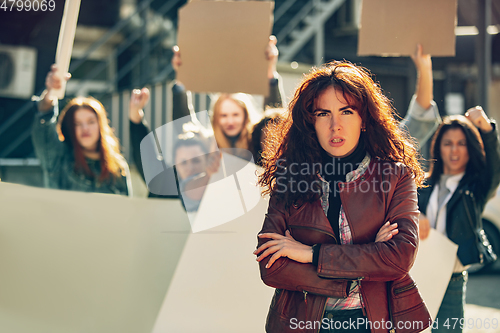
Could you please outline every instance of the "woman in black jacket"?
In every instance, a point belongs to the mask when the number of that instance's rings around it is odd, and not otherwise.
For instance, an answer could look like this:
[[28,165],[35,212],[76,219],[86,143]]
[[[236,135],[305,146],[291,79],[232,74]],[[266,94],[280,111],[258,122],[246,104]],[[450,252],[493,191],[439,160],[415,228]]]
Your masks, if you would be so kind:
[[481,215],[487,202],[492,196],[500,181],[500,153],[497,129],[494,122],[490,121],[480,106],[468,110],[465,116],[447,116],[434,135],[431,147],[431,158],[436,161],[431,166],[427,183],[428,187],[419,189],[419,206],[422,214],[420,218],[420,238],[425,240],[431,227],[444,234],[452,241],[458,245],[457,259],[452,277],[438,313],[435,332],[452,329],[455,325],[454,332],[462,332],[463,325],[466,283],[467,279],[467,266],[476,263],[486,263],[496,258],[482,228]]

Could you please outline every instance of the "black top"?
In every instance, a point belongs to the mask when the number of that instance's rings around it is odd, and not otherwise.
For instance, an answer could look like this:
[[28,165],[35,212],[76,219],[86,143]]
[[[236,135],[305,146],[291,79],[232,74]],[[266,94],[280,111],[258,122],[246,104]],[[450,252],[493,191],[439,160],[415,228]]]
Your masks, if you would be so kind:
[[[339,188],[339,183],[346,181],[346,175],[351,171],[356,170],[366,155],[366,151],[364,141],[362,137],[360,137],[359,143],[355,150],[348,156],[341,158],[330,157],[322,148],[322,167],[321,174],[322,178],[330,183],[330,191],[328,199],[329,205],[327,216],[336,237],[340,245],[339,224],[339,218],[341,203]],[[317,264],[319,252],[319,246],[314,246],[313,263]]]
[[234,148],[235,147],[238,140],[240,138],[241,132],[236,135],[234,136],[228,136],[224,134],[229,141],[231,146],[232,147]]

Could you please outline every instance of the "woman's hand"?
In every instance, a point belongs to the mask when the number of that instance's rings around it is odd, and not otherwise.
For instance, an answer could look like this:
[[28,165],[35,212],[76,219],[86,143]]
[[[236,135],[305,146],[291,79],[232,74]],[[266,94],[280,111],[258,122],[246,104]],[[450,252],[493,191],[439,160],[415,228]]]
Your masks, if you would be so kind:
[[430,54],[423,54],[422,46],[418,43],[415,53],[411,57],[414,63],[417,70],[416,100],[420,106],[426,110],[431,106],[431,102],[433,99],[433,83],[432,62]]
[[255,255],[259,255],[256,260],[259,262],[268,256],[272,254],[265,268],[270,268],[277,259],[281,257],[285,257],[301,263],[311,263],[313,254],[312,247],[301,243],[297,241],[293,238],[288,230],[287,230],[284,236],[276,233],[265,233],[257,235],[260,238],[267,238],[271,239],[253,252]]
[[277,40],[275,36],[271,35],[269,38],[269,41],[265,51],[266,57],[268,61],[268,78],[270,79],[274,78],[277,71],[276,66],[278,58],[279,53],[278,49],[276,45],[277,44]]
[[182,64],[181,56],[179,47],[176,45],[172,48],[173,52],[173,56],[171,62],[173,69],[177,72],[180,67]]
[[141,122],[144,115],[143,109],[148,102],[150,97],[150,93],[147,88],[143,88],[140,90],[135,88],[132,92],[129,107],[129,117],[132,122],[137,124]]
[[419,238],[422,240],[426,239],[429,235],[430,231],[430,223],[428,219],[424,214],[420,213],[419,218]]
[[[62,87],[62,81],[61,77],[57,74],[58,68],[56,64],[52,64],[51,68],[46,77],[45,84],[46,88],[44,92],[42,93],[40,101],[38,104],[38,109],[42,112],[46,112],[52,109],[55,102],[57,98],[51,94],[52,90],[56,90]],[[68,72],[64,78],[67,82],[71,77],[71,76]]]
[[390,224],[388,220],[380,229],[377,234],[375,242],[382,242],[390,240],[394,235],[398,234],[397,223]]
[[489,120],[481,106],[475,106],[477,107],[470,108],[465,114],[466,117],[478,128],[484,133],[490,132],[493,128]]
[[397,235],[399,231],[397,228],[399,224],[395,223],[391,224],[388,220],[380,229],[377,233],[377,235],[375,238],[375,243],[381,242],[385,242],[392,238],[392,236]]
[[417,44],[417,47],[414,53],[414,54],[411,55],[411,59],[412,59],[416,67],[419,72],[424,71],[432,71],[432,63],[431,56],[428,54],[423,54],[423,50],[421,44]]

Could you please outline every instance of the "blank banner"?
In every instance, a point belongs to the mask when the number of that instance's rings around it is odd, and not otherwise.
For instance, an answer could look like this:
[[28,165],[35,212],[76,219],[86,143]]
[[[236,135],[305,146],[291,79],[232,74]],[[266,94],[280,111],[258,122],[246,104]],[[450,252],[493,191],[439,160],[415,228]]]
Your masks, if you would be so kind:
[[364,0],[363,3],[358,44],[358,55],[363,56],[369,55],[392,56],[408,56],[415,52],[417,43],[422,44],[424,53],[434,56],[455,56],[455,33],[457,5],[457,0],[421,0],[417,1],[411,0]]
[[238,2],[212,1],[195,1],[187,4],[179,10],[179,23],[178,42],[182,58],[182,65],[177,74],[177,79],[185,85],[186,89],[198,92],[222,92],[231,93],[242,92],[252,94],[268,95],[269,88],[267,76],[267,61],[265,55],[265,51],[272,28],[274,3],[258,1]]

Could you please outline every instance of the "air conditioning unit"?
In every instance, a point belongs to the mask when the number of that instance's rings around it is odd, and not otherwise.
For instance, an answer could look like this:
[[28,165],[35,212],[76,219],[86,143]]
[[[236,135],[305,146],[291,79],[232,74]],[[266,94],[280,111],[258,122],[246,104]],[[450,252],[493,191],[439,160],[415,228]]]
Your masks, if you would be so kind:
[[34,93],[34,88],[37,57],[37,51],[35,48],[22,46],[14,46],[0,45],[0,96],[12,98],[16,98],[29,99]]

